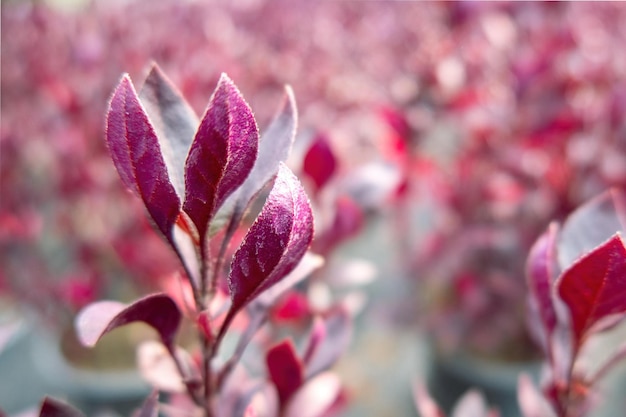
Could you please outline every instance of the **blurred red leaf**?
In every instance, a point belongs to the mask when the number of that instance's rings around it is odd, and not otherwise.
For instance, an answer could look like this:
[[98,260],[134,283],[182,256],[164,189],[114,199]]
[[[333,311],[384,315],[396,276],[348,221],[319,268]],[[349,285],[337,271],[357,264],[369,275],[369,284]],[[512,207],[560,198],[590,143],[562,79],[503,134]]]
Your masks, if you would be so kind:
[[270,378],[276,387],[279,395],[280,404],[284,406],[294,393],[301,387],[304,382],[304,374],[303,365],[301,361],[298,357],[293,344],[291,340],[287,339],[271,348],[266,355],[266,362]]
[[314,139],[313,143],[307,152],[304,158],[303,167],[304,172],[313,180],[317,190],[323,187],[330,179],[336,171],[337,163],[335,156],[329,144],[328,139],[325,135],[321,134]]
[[622,238],[617,234],[612,238],[583,257],[563,273],[558,284],[558,292],[568,307],[571,313],[574,340],[576,346],[579,346],[590,331],[592,327],[602,320],[614,315],[626,313],[626,250]]
[[82,413],[73,407],[66,403],[46,396],[41,406],[39,417],[85,417]]

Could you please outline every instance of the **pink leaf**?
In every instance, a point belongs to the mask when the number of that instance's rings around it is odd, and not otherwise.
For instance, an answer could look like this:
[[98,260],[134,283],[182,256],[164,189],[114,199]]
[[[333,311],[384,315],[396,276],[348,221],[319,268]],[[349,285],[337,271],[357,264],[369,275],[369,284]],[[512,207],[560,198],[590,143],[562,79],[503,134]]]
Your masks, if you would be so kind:
[[330,314],[323,319],[324,327],[324,334],[322,340],[317,343],[311,348],[311,352],[307,352],[308,359],[306,365],[308,378],[327,369],[335,363],[348,348],[352,334],[352,319],[348,313],[342,308],[338,308],[330,312]]
[[333,175],[337,166],[337,162],[333,152],[329,144],[328,139],[324,134],[320,134],[314,139],[313,143],[307,152],[304,158],[303,167],[304,172],[312,179],[317,189],[322,188],[330,179]]
[[462,396],[455,405],[452,412],[452,417],[488,417],[489,412],[484,395],[475,389],[471,389]]
[[547,231],[536,241],[531,249],[526,265],[526,274],[529,291],[529,295],[537,305],[539,316],[544,334],[544,341],[548,341],[557,324],[557,319],[552,292],[555,275],[553,269],[555,262],[555,243],[558,227],[556,223],[552,223],[549,227]]
[[570,309],[575,346],[579,346],[588,334],[590,329],[601,320],[613,315],[626,312],[626,250],[622,238],[617,234],[612,238],[583,257],[563,273],[558,283],[559,295]]
[[197,128],[199,124],[199,119],[193,110],[185,100],[182,95],[156,64],[153,65],[139,93],[139,98],[144,107],[150,121],[158,138],[163,158],[172,184],[178,196],[184,196],[184,168],[186,159]]
[[423,383],[418,381],[414,383],[413,390],[413,397],[416,408],[419,414],[423,417],[445,417],[445,415],[427,390]]
[[525,374],[521,374],[518,381],[518,388],[517,393],[519,405],[524,417],[556,417],[555,413],[547,399],[541,394],[534,384],[529,376]]
[[293,396],[285,408],[283,415],[285,417],[322,417],[333,405],[341,393],[341,384],[338,377],[334,374],[329,372],[325,372],[308,381]]
[[132,417],[158,417],[159,405],[158,401],[159,393],[155,390],[148,396],[140,408],[135,412],[134,412]]
[[171,231],[180,212],[180,200],[170,180],[167,168],[163,158],[156,134],[139,100],[129,77],[125,75],[120,82],[114,93],[109,106],[106,125],[106,139],[113,161],[124,184],[140,196],[159,230],[171,241]]
[[205,236],[210,222],[216,212],[230,194],[243,183],[250,172],[257,156],[258,140],[258,131],[252,111],[234,84],[226,75],[222,75],[199,127],[190,149],[185,168],[185,199],[183,207],[196,226],[202,240]]
[[291,171],[281,163],[273,188],[261,213],[246,235],[242,244],[233,257],[229,279],[229,285],[232,304],[221,330],[222,334],[236,313],[259,294],[284,278],[297,266],[310,245],[313,234],[313,219],[311,207],[303,188]]
[[288,339],[269,349],[266,355],[266,362],[270,378],[276,387],[281,405],[285,404],[297,390],[301,387],[304,382],[304,374],[303,365],[301,361],[298,357],[293,344],[291,340]]
[[82,310],[76,318],[75,325],[78,337],[82,344],[90,347],[94,346],[103,335],[119,327],[132,322],[140,321],[146,323],[157,331],[164,345],[172,351],[174,339],[181,320],[181,314],[175,302],[165,294],[155,294],[140,299],[129,305],[111,301],[104,301],[93,303]]
[[39,417],[85,417],[82,413],[73,407],[66,403],[49,397],[46,397],[43,402],[40,410]]

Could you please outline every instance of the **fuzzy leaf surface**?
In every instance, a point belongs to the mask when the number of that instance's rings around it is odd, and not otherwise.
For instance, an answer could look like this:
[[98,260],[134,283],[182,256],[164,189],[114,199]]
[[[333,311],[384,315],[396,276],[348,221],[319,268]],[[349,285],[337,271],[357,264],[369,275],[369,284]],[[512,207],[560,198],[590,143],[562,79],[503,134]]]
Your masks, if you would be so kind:
[[183,208],[197,227],[201,240],[206,235],[211,219],[227,197],[235,191],[244,181],[252,169],[257,156],[259,135],[255,120],[250,108],[235,85],[226,75],[222,74],[217,87],[210,101],[191,146],[185,165],[185,197]]
[[103,335],[121,326],[138,321],[143,322],[155,329],[159,335],[164,345],[172,350],[175,336],[181,321],[182,315],[175,302],[167,294],[154,294],[140,299],[129,305],[113,301],[102,301],[91,304],[81,311],[75,320],[75,325],[78,337],[83,345],[93,347]]
[[617,314],[622,314],[626,312],[626,249],[623,241],[618,233],[610,239],[582,258],[564,272],[558,284],[558,293],[568,307],[571,314],[574,342],[579,346],[592,327],[601,320]]
[[261,136],[258,149],[258,155],[252,170],[242,185],[232,194],[228,197],[220,211],[216,215],[214,223],[218,223],[216,229],[223,227],[225,223],[230,222],[230,227],[235,228],[239,225],[247,208],[253,199],[276,174],[280,162],[284,162],[289,156],[296,133],[297,123],[297,110],[292,88],[286,86],[280,107],[270,125]]
[[198,117],[179,91],[155,63],[151,69],[139,93],[139,98],[145,109],[151,123],[158,138],[163,158],[167,168],[171,182],[179,198],[184,197],[184,166],[192,142],[199,124]]
[[141,197],[150,215],[158,228],[171,241],[171,231],[180,212],[180,201],[170,180],[168,172],[155,131],[148,118],[141,104],[130,79],[128,75],[124,75],[114,93],[109,106],[106,124],[106,140],[114,163],[123,183]]
[[274,185],[259,216],[247,233],[242,244],[234,255],[229,276],[229,286],[232,303],[224,323],[224,329],[236,313],[259,294],[284,278],[297,266],[309,247],[313,236],[313,215],[308,199],[300,183],[291,171],[281,163]]
[[304,382],[304,374],[303,365],[301,361],[298,357],[294,346],[291,340],[287,339],[271,348],[266,355],[266,363],[269,375],[277,390],[280,402],[280,404],[285,404]]

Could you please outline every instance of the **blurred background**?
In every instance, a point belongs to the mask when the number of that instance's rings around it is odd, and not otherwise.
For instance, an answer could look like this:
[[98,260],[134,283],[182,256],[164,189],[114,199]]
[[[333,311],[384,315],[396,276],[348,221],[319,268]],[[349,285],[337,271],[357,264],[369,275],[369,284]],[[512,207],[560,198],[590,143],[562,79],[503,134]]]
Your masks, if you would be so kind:
[[[315,194],[320,174],[306,168],[303,159],[321,142],[331,157],[318,159],[332,178],[333,195],[346,194],[365,218],[362,226],[337,248],[337,256],[367,258],[377,279],[361,289],[366,300],[350,350],[338,367],[353,398],[350,415],[414,415],[410,381],[429,367],[424,351],[462,349],[516,361],[536,360],[539,356],[524,325],[524,263],[529,247],[552,219],[560,220],[587,199],[609,187],[626,185],[626,5],[615,3],[440,2],[235,0],[231,1],[5,0],[1,1],[0,268],[0,405],[12,414],[36,405],[45,392],[72,397],[54,368],[52,378],[41,376],[37,362],[61,342],[63,355],[78,349],[58,335],[70,334],[73,315],[90,301],[107,298],[125,300],[169,286],[179,266],[148,222],[140,202],[122,187],[104,143],[104,118],[110,94],[124,72],[139,86],[153,60],[173,80],[198,114],[202,114],[221,72],[227,72],[248,100],[263,132],[277,107],[284,83],[293,86],[299,110],[299,132],[290,163]],[[121,352],[119,363],[104,362],[102,368],[124,367],[128,356]],[[91,354],[78,351],[76,362],[95,363]],[[142,394],[147,388],[139,382],[133,385]]]

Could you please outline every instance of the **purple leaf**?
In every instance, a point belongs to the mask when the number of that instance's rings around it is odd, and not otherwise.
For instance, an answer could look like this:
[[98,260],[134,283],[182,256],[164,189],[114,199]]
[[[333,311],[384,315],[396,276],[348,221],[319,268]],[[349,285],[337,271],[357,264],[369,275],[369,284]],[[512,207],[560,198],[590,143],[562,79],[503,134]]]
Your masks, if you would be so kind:
[[328,139],[324,134],[320,134],[315,139],[305,155],[303,163],[303,170],[313,181],[316,191],[323,187],[332,177],[337,167],[337,161],[331,148]]
[[181,314],[175,302],[167,294],[155,294],[140,299],[129,305],[113,301],[103,301],[94,303],[88,306],[80,312],[76,319],[75,325],[78,337],[83,345],[93,347],[102,336],[116,328],[132,322],[140,321],[146,323],[157,331],[163,343],[169,350],[173,352],[173,342],[181,320]]
[[251,110],[232,81],[223,73],[217,87],[210,101],[192,144],[185,164],[185,198],[183,207],[196,226],[202,241],[206,235],[209,224],[215,213],[231,193],[242,184],[250,172],[257,156],[258,140],[258,130]]
[[[337,308],[330,313],[323,321],[324,327],[324,332],[323,339],[315,344],[307,354],[308,359],[306,363],[307,378],[317,374],[327,369],[335,363],[348,348],[352,334],[352,320],[349,314],[343,308]],[[312,336],[316,336],[313,332]]]
[[158,417],[159,406],[158,399],[159,395],[158,391],[155,390],[148,396],[142,405],[141,408],[134,412],[132,417]]
[[301,387],[304,382],[304,374],[303,365],[301,361],[298,357],[294,346],[291,340],[287,339],[273,347],[266,353],[266,363],[269,375],[277,390],[281,406],[284,406],[294,393]]
[[543,340],[547,343],[551,336],[557,324],[557,318],[553,298],[553,283],[555,276],[553,268],[556,261],[555,254],[555,243],[558,227],[557,223],[552,223],[547,230],[534,244],[531,249],[526,265],[526,276],[529,289],[529,295],[532,299],[533,303],[537,306],[542,330]]
[[286,277],[298,264],[310,245],[313,235],[313,215],[308,199],[301,185],[291,171],[281,163],[275,182],[261,213],[246,235],[242,244],[233,257],[229,279],[229,286],[232,303],[221,330],[222,334],[236,313],[262,292]]
[[139,100],[128,75],[124,75],[114,93],[109,106],[106,125],[106,139],[113,161],[124,184],[140,196],[156,225],[166,238],[171,241],[171,231],[180,212],[180,201],[170,180],[167,168],[163,158],[156,134]]
[[144,107],[158,138],[163,158],[172,184],[178,196],[184,196],[184,167],[187,156],[196,131],[199,125],[199,119],[193,110],[185,100],[182,95],[156,64],[153,65],[139,93],[139,98]]
[[558,293],[569,309],[571,315],[574,346],[579,347],[594,325],[612,315],[626,313],[626,250],[622,239],[617,233],[612,238],[583,257],[563,273],[558,283]]
[[40,410],[39,417],[85,417],[82,413],[73,407],[66,403],[49,397],[46,397],[43,402]]
[[618,189],[611,189],[590,200],[569,215],[562,228],[558,244],[558,251],[559,263],[562,270],[566,269],[582,256],[603,243],[618,231],[626,233],[626,194]]
[[233,228],[238,226],[249,204],[260,191],[276,174],[280,162],[284,162],[290,153],[295,136],[297,124],[297,109],[292,89],[286,85],[282,102],[277,113],[272,122],[260,139],[257,159],[251,172],[242,185],[228,198],[223,207],[223,212],[217,213],[215,221],[217,222],[217,217],[222,217],[231,223]]

